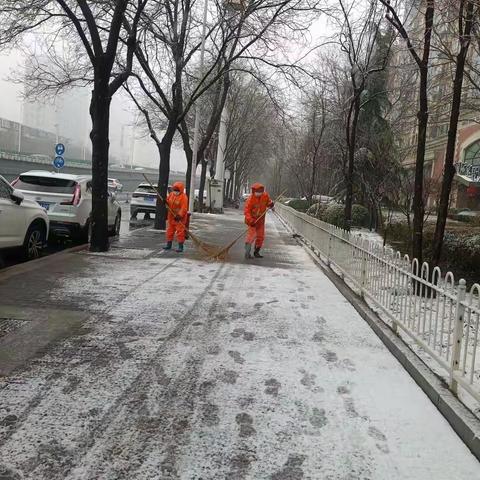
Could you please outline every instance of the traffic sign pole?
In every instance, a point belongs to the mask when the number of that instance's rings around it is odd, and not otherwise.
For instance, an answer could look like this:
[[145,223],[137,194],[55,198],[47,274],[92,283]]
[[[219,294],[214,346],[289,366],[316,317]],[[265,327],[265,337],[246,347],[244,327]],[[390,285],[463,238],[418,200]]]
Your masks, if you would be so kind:
[[53,161],[53,164],[57,171],[64,167],[65,163],[64,157],[63,156],[65,152],[65,145],[61,143],[59,143],[55,145],[55,150],[56,156]]
[[63,156],[65,152],[65,145],[61,143],[57,143],[55,147],[55,152],[57,156]]

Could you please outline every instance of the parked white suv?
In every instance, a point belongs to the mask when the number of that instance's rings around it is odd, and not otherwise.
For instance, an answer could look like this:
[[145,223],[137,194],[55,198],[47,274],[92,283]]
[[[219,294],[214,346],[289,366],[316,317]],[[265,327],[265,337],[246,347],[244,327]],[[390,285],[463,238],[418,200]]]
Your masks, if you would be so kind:
[[120,192],[123,190],[123,186],[118,179],[112,178],[108,178],[108,186],[109,190],[116,192],[116,191]]
[[156,208],[157,194],[155,189],[157,188],[157,184],[154,185],[154,189],[149,183],[141,183],[136,189],[132,196],[130,205],[130,209],[131,219],[136,219],[138,213],[144,213],[146,218],[150,218],[150,214],[155,214]]
[[[31,171],[21,174],[12,184],[17,190],[23,193],[25,197],[36,202],[46,209],[50,222],[50,232],[57,237],[68,237],[78,239],[85,242],[90,240],[90,220],[92,207],[91,176],[76,175],[44,171],[38,171]],[[121,208],[113,193],[109,192],[108,211],[108,221],[110,235],[119,235],[121,220]]]
[[31,259],[39,257],[42,249],[45,245],[49,230],[49,220],[46,211],[37,203],[28,199],[24,198],[23,194],[12,188],[4,178],[0,175],[0,249],[21,248],[24,259]]

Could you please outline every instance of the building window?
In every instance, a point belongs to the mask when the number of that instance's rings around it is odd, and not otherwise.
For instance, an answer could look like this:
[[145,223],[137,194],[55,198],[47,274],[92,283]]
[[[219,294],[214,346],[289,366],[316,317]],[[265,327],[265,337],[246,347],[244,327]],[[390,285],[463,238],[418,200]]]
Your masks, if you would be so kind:
[[464,163],[470,165],[480,165],[480,140],[477,140],[477,141],[473,143],[465,149],[464,158],[463,164]]

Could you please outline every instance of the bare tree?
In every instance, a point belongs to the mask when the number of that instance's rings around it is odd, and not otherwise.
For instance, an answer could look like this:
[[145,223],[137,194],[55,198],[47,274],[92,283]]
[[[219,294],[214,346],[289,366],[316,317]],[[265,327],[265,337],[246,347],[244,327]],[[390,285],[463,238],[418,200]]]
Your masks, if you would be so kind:
[[[194,170],[201,164],[201,171],[199,188],[198,211],[203,211],[203,193],[205,190],[208,159],[206,155],[212,145],[215,132],[220,121],[222,111],[226,103],[230,84],[230,72],[227,70],[211,91],[205,94],[202,102],[203,108],[206,112],[203,116],[207,121],[201,127],[199,146],[197,152],[197,160]],[[188,117],[181,122],[178,128],[182,138],[183,146],[187,159],[187,163],[188,167],[186,175],[188,187],[193,164],[193,149],[191,143],[192,136],[190,134],[194,121],[192,117],[188,123]]]
[[[42,34],[51,33],[53,48],[60,37],[66,40],[67,48],[72,47],[77,53],[73,72],[68,68],[57,69],[54,75],[38,62],[37,68],[30,69],[30,75],[37,80],[36,91],[57,90],[79,81],[93,84],[90,111],[93,126],[90,135],[92,146],[92,213],[88,228],[91,228],[91,251],[108,251],[108,192],[107,188],[109,145],[110,106],[112,97],[127,79],[132,71],[133,58],[137,43],[138,27],[148,0],[89,1],[83,0],[4,0],[0,8],[0,45],[9,45],[27,32],[42,30]],[[79,61],[77,45],[79,41],[86,55]]]
[[387,9],[387,19],[405,42],[409,53],[415,62],[419,76],[417,126],[417,143],[415,167],[415,181],[413,205],[413,213],[412,256],[422,263],[423,255],[423,230],[425,206],[423,193],[424,187],[424,167],[428,121],[429,117],[428,84],[429,65],[435,10],[435,0],[426,0],[422,33],[416,32],[411,17],[409,21],[412,26],[412,31],[421,39],[417,42],[420,46],[415,46],[406,25],[400,18],[401,14],[396,1],[393,5],[391,0],[379,0]]
[[302,196],[305,196],[311,205],[314,194],[319,193],[318,189],[320,181],[320,170],[325,158],[324,141],[324,136],[327,122],[326,91],[325,85],[321,83],[317,89],[307,93],[302,103],[302,113],[300,116],[302,128],[292,135],[297,135],[297,150],[290,164],[290,170],[295,176],[302,192]]
[[[137,61],[141,68],[136,75],[141,89],[148,103],[155,106],[159,116],[163,116],[162,134],[158,146],[160,158],[159,173],[159,188],[162,195],[166,194],[170,167],[170,153],[175,133],[179,129],[184,132],[183,139],[187,140],[185,128],[189,124],[184,122],[193,105],[210,89],[222,79],[233,63],[244,58],[252,61],[258,57],[268,59],[271,54],[272,46],[283,39],[283,32],[299,29],[301,20],[296,18],[307,7],[312,8],[307,0],[258,0],[248,3],[244,9],[235,13],[226,11],[223,4],[216,4],[208,29],[207,62],[208,67],[205,72],[199,72],[195,59],[200,46],[200,33],[194,26],[199,24],[193,1],[167,0],[162,3],[157,3],[146,13],[150,19],[143,35],[141,45],[135,52]],[[155,228],[163,228],[165,224],[165,207],[158,201]],[[194,86],[189,92],[186,88],[186,78]],[[171,66],[166,71],[165,64]]]
[[274,126],[277,118],[276,110],[262,84],[248,74],[236,74],[232,82],[229,101],[230,115],[227,127],[226,168],[232,173],[226,190],[228,197],[235,199],[239,197],[241,188],[249,180],[254,181],[262,177],[268,168],[268,165],[276,139]]
[[458,53],[455,60],[455,74],[452,89],[452,97],[450,118],[447,144],[445,156],[443,178],[438,209],[436,225],[433,242],[432,262],[436,265],[440,262],[446,223],[450,202],[450,197],[455,171],[454,163],[458,125],[461,110],[464,75],[467,57],[472,39],[472,35],[474,24],[478,22],[479,7],[477,2],[472,0],[459,0],[459,3],[456,18],[458,22],[457,30],[458,48]]
[[382,59],[375,55],[384,15],[383,8],[379,8],[377,2],[370,2],[364,12],[358,16],[358,12],[362,9],[363,2],[358,1],[338,0],[339,8],[331,13],[340,27],[339,40],[341,51],[345,53],[349,68],[349,82],[350,96],[347,103],[345,123],[345,134],[348,153],[344,170],[345,184],[345,201],[344,226],[348,231],[351,225],[354,184],[355,155],[357,144],[358,122],[362,105],[362,95],[365,90],[369,76],[386,68],[389,55],[388,50]]

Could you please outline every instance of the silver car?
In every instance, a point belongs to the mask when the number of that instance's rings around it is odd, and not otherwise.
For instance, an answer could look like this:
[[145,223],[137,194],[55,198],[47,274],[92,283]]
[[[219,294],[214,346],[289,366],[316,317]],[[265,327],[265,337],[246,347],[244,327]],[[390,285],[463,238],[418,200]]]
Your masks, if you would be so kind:
[[[47,211],[50,222],[50,232],[57,237],[66,237],[75,238],[88,243],[90,236],[90,222],[92,207],[92,193],[91,176],[51,172],[40,171],[31,171],[21,174],[11,185],[28,199],[36,202]],[[108,211],[108,227],[111,235],[119,235],[121,219],[121,208],[113,193],[109,192]]]
[[150,214],[155,214],[156,208],[157,197],[156,188],[158,188],[155,183],[154,188],[148,183],[141,183],[136,189],[132,196],[130,205],[130,209],[131,219],[136,220],[139,213],[143,213],[147,219],[150,218]]

